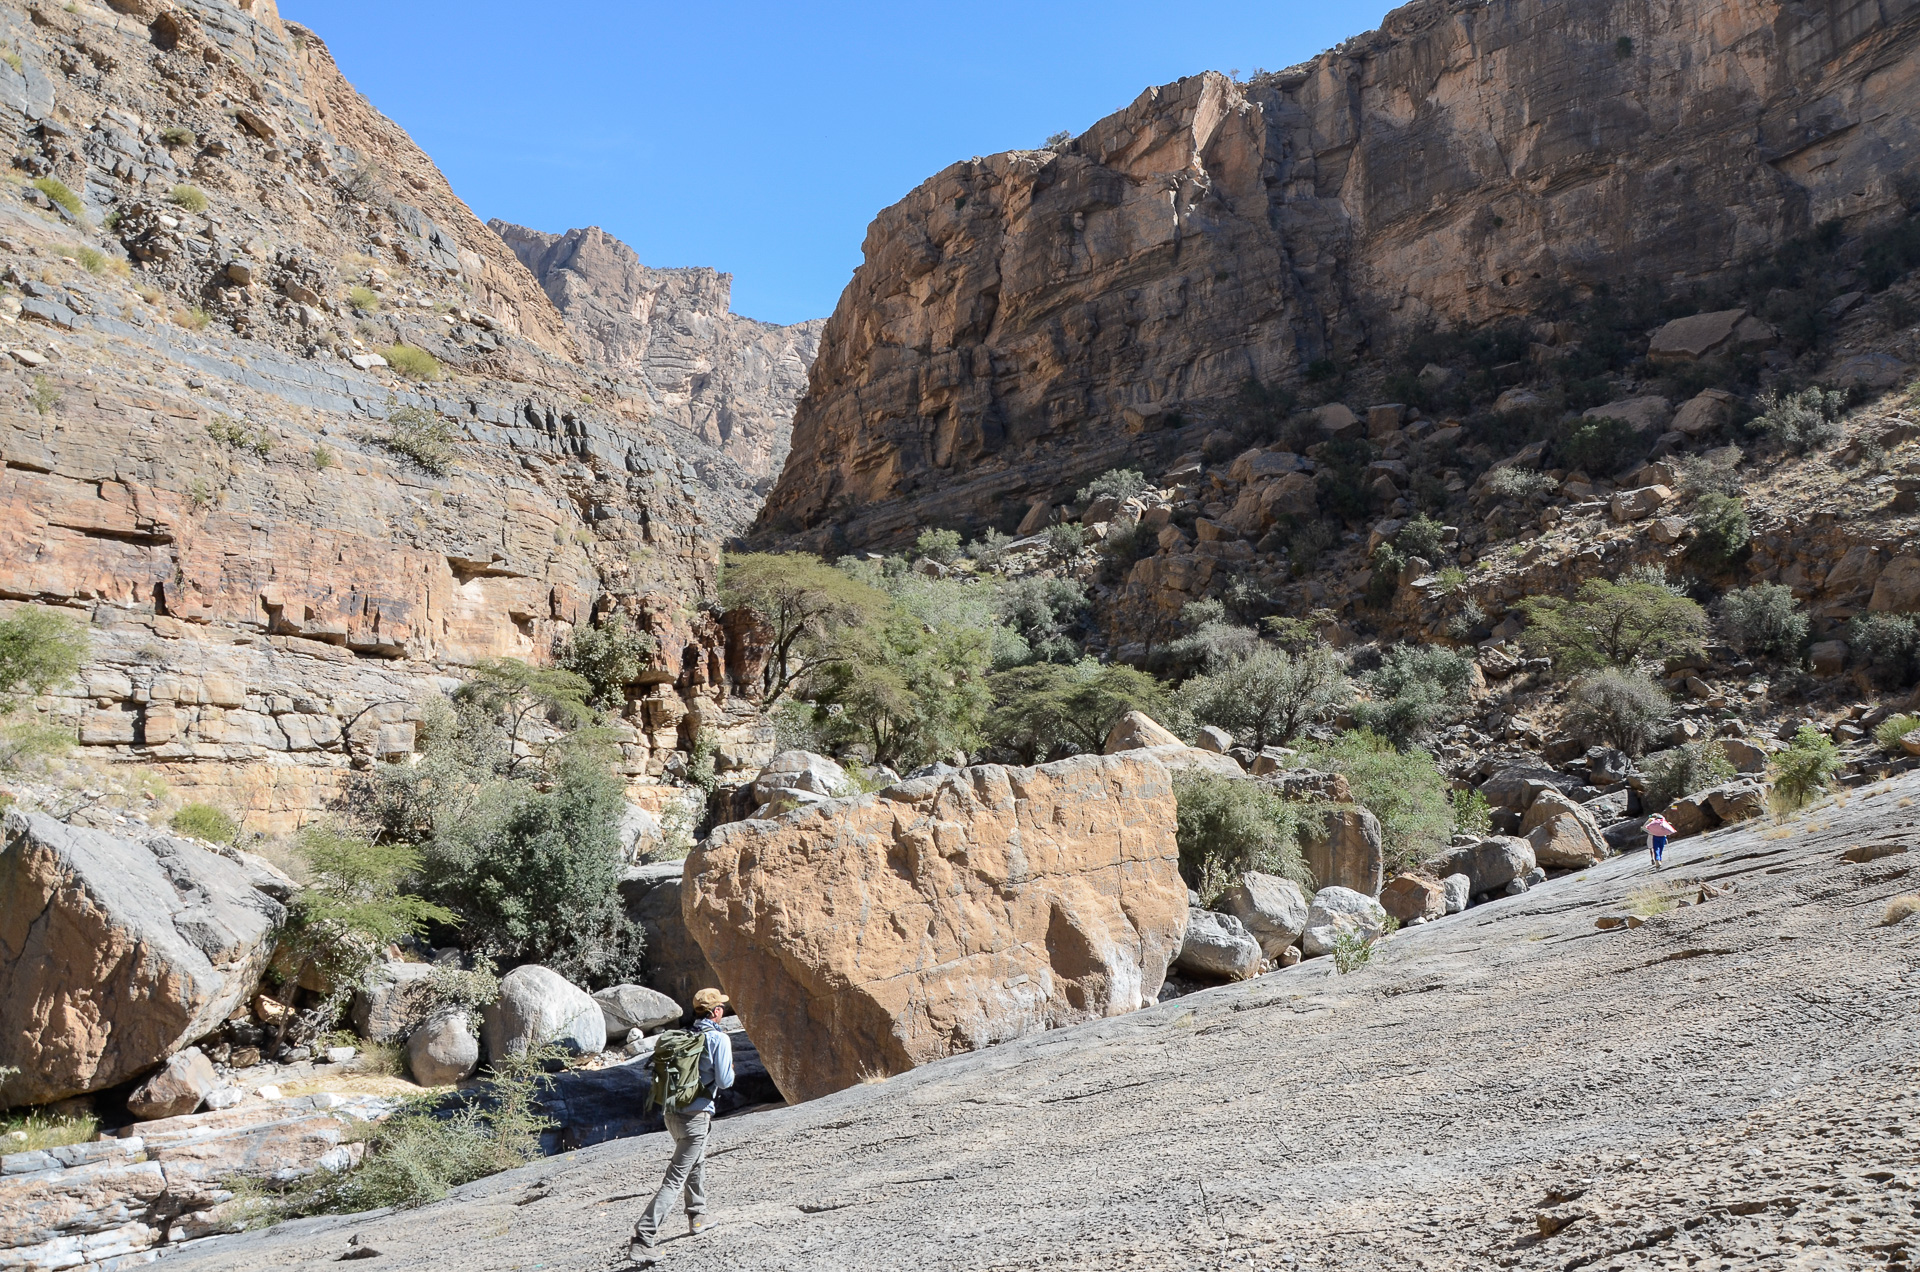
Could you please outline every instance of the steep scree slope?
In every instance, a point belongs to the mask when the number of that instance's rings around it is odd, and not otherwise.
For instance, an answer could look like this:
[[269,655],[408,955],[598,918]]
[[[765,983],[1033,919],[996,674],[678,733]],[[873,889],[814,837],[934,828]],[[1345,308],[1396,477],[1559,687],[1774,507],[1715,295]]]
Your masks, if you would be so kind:
[[594,226],[551,235],[495,219],[488,223],[538,279],[590,358],[640,381],[656,419],[671,420],[735,460],[768,488],[787,457],[794,406],[807,387],[807,372],[817,350],[824,318],[783,326],[738,316],[730,311],[731,276],[706,267],[656,269],[645,266],[631,248]]
[[1679,284],[1711,276],[1834,217],[1863,224],[1896,208],[1896,178],[1920,165],[1913,100],[1920,95],[1920,3],[1791,5],[1758,0],[1679,3],[1421,0],[1309,63],[1240,84],[1212,72],[1153,89],[1058,150],[1018,151],[953,164],[875,218],[858,269],[829,321],[794,431],[792,457],[760,518],[762,530],[844,547],[900,542],[915,525],[1010,526],[1037,496],[1058,499],[1091,474],[1151,451],[1168,426],[1229,398],[1248,379],[1292,383],[1316,359],[1348,360],[1423,322],[1476,322],[1518,313],[1548,290],[1644,278]]
[[[685,1269],[1234,1268],[1893,1268],[1912,1264],[1920,1154],[1910,1128],[1920,1109],[1918,919],[1880,927],[1889,896],[1913,890],[1920,777],[1909,777],[1777,829],[1761,822],[1680,842],[1657,877],[1641,852],[1392,937],[1368,966],[1340,977],[1326,958],[1111,1020],[1038,1034],[795,1107],[717,1124],[706,1179],[719,1228],[703,1239],[673,1238],[656,1263]],[[406,1269],[611,1269],[670,1152],[664,1134],[601,1145],[483,1181],[417,1212],[310,1220],[181,1250],[171,1268],[330,1268],[356,1242]],[[1595,928],[1651,888],[1696,897],[1704,882],[1729,891],[1629,928]],[[1842,861],[1843,849],[1870,841],[1906,850],[1862,865]]]

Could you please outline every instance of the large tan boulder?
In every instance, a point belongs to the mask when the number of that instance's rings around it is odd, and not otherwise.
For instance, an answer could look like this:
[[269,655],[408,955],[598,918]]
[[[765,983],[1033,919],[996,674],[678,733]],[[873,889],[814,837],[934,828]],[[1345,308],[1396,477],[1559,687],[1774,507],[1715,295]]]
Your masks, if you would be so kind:
[[1113,725],[1104,741],[1103,753],[1109,755],[1128,750],[1152,747],[1183,745],[1178,737],[1138,710],[1128,712]]
[[1890,561],[1877,577],[1868,606],[1872,611],[1912,612],[1920,609],[1920,557],[1904,556]]
[[879,1076],[1039,1030],[1129,1012],[1154,1002],[1169,964],[1180,951],[1188,917],[1187,889],[1179,874],[1170,772],[1149,754],[1082,756],[1032,769],[989,765],[908,781],[879,792],[720,827],[687,859],[683,897],[685,923],[707,955],[780,1090],[791,1100],[806,1100]]
[[1609,856],[1605,838],[1582,810],[1562,812],[1534,826],[1526,836],[1538,866],[1548,869],[1586,869]]
[[1369,811],[1357,806],[1328,808],[1304,821],[1300,829],[1301,851],[1318,887],[1344,887],[1368,897],[1378,896],[1383,882],[1384,858],[1381,822]]
[[0,1069],[13,1069],[0,1082],[0,1107],[47,1102],[116,1085],[157,1066],[178,1050],[209,1033],[251,997],[269,960],[284,908],[257,888],[251,868],[196,843],[164,834],[137,841],[17,811],[7,815],[0,857]]

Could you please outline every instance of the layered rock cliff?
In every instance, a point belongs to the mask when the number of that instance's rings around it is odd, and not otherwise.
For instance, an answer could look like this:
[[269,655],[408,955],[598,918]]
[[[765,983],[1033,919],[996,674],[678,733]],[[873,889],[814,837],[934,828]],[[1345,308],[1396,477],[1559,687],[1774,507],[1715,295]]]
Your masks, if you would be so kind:
[[550,235],[495,219],[489,223],[539,281],[589,358],[638,381],[656,418],[673,421],[733,459],[768,487],[786,459],[794,406],[804,392],[825,319],[783,326],[734,315],[730,309],[731,276],[705,267],[657,269],[646,267],[630,247],[593,226]]
[[801,533],[813,546],[900,543],[918,524],[1010,528],[1035,500],[1057,500],[1090,475],[1172,444],[1170,429],[1219,408],[1248,380],[1289,385],[1316,361],[1351,362],[1425,323],[1476,323],[1522,312],[1549,290],[1651,279],[1666,285],[1697,283],[1832,219],[1861,226],[1896,209],[1898,182],[1920,171],[1920,126],[1910,105],[1920,91],[1920,3],[1791,5],[1755,0],[1686,4],[1421,1],[1308,63],[1243,84],[1211,72],[1152,90],[1058,149],[1012,152],[951,165],[874,220],[861,264],[827,325],[809,389],[796,414],[792,455],[758,522],[768,535]]
[[422,152],[341,78],[317,35],[279,19],[270,0],[115,0],[115,9],[0,6],[0,126],[17,178],[0,196],[0,387],[1,599],[66,607],[93,625],[95,659],[73,688],[39,704],[43,720],[76,730],[85,757],[148,768],[186,798],[212,798],[262,830],[282,830],[332,806],[353,768],[412,753],[420,703],[482,657],[551,658],[556,643],[596,613],[619,608],[659,643],[624,724],[628,774],[644,784],[705,724],[731,724],[749,750],[758,725],[727,688],[742,655],[741,626],[710,608],[718,546],[753,514],[753,479],[735,462],[669,421],[650,420],[606,376],[584,369],[565,321],[510,249],[469,211]]

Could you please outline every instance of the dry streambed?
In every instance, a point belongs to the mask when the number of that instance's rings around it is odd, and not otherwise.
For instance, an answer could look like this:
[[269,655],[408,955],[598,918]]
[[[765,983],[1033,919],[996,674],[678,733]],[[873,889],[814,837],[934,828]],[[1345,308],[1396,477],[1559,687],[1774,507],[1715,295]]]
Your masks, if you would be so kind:
[[[1920,918],[1882,927],[1889,899],[1920,889],[1920,778],[1903,779],[1787,824],[1753,823],[1682,842],[1658,877],[1640,853],[1395,936],[1366,968],[1340,977],[1326,958],[1103,1022],[1043,1033],[799,1106],[718,1125],[707,1180],[723,1228],[665,1244],[659,1266],[693,1268],[1083,1268],[1910,1268],[1920,1250],[1919,1182]],[[169,1261],[182,1269],[316,1268],[362,1250],[405,1269],[599,1269],[623,1266],[625,1233],[665,1164],[666,1138],[658,1135],[600,1145],[481,1182],[416,1213],[311,1220],[183,1248]],[[1854,863],[1845,851],[1862,845],[1913,849]],[[1642,926],[1600,929],[1603,917],[1651,912]]]

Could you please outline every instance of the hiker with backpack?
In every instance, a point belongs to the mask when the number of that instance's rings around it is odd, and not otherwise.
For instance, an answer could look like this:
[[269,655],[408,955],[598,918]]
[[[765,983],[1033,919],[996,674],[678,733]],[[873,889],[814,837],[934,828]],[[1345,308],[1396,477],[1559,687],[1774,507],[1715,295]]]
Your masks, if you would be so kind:
[[1660,868],[1664,862],[1664,852],[1671,837],[1677,833],[1677,829],[1664,816],[1654,815],[1644,826],[1648,839],[1648,849],[1651,863],[1655,869]]
[[653,1083],[647,1103],[660,1105],[675,1149],[659,1190],[634,1227],[632,1249],[651,1249],[658,1243],[661,1226],[683,1189],[690,1235],[698,1235],[706,1228],[703,1162],[708,1132],[718,1093],[734,1085],[732,1042],[720,1024],[729,998],[716,988],[703,988],[693,996],[694,1029],[664,1031],[657,1037],[652,1061]]

